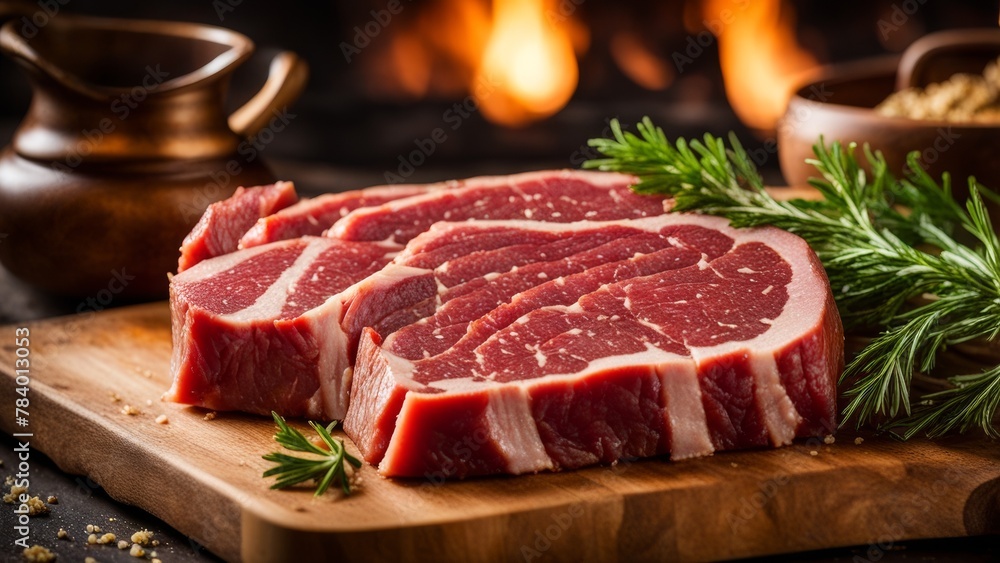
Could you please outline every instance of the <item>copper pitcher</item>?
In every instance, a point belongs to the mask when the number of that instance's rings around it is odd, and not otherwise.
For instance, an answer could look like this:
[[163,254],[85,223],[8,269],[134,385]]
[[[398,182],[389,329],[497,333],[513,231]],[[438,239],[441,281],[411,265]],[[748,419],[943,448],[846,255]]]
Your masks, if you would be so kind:
[[175,270],[179,245],[209,203],[228,197],[238,186],[267,183],[275,180],[260,158],[258,134],[270,128],[269,140],[289,123],[287,107],[305,87],[307,67],[294,53],[282,52],[272,61],[269,76],[261,91],[232,115],[225,114],[224,105],[232,72],[252,54],[254,44],[243,35],[222,28],[188,23],[105,19],[61,14],[39,30],[26,28],[11,20],[0,29],[0,49],[23,67],[33,87],[32,103],[10,144],[0,155],[0,234],[0,262],[16,276],[47,292],[74,297],[113,295],[131,299],[157,298],[166,295],[168,272]]

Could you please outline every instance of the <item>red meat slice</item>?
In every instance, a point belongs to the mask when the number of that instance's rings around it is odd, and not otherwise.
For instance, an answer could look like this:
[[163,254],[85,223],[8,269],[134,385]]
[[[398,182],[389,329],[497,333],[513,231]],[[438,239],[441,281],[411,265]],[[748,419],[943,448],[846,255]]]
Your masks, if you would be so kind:
[[267,216],[296,202],[297,198],[293,184],[289,182],[278,182],[272,185],[247,188],[239,187],[230,198],[211,204],[202,216],[194,228],[185,238],[180,249],[181,253],[178,264],[178,272],[182,272],[204,260],[238,250],[239,240],[254,224],[259,218]]
[[346,411],[351,374],[344,340],[339,325],[343,304],[337,296],[354,283],[381,269],[400,249],[388,244],[342,241],[319,237],[305,237],[242,250],[204,261],[171,279],[173,350],[171,365],[174,381],[165,399],[218,410],[236,410],[267,415],[274,410],[285,416],[302,416],[321,419],[341,419]]
[[348,213],[362,207],[376,206],[395,200],[424,194],[444,188],[447,184],[430,184],[428,185],[408,185],[375,187],[338,193],[325,194],[311,199],[305,199],[291,206],[269,215],[261,217],[239,240],[239,248],[247,248],[281,240],[285,240],[305,236],[319,236]]
[[636,180],[632,176],[600,172],[562,170],[525,173],[506,176],[482,177],[456,182],[454,188],[425,195],[398,200],[374,207],[362,208],[347,215],[328,231],[328,236],[347,240],[392,241],[403,244],[428,229],[435,222],[446,221],[516,219],[562,223],[586,220],[597,221],[638,218],[663,214],[668,204],[662,197],[638,195],[629,188]]
[[626,458],[670,454],[674,459],[704,455],[720,450],[788,444],[794,437],[827,433],[835,429],[835,383],[843,364],[843,332],[826,277],[815,255],[800,238],[778,229],[731,229],[724,220],[705,216],[669,215],[639,220],[561,225],[522,221],[440,224],[413,240],[394,263],[351,289],[343,325],[348,336],[366,326],[361,335],[345,428],[368,460],[387,476],[462,476],[572,468]]

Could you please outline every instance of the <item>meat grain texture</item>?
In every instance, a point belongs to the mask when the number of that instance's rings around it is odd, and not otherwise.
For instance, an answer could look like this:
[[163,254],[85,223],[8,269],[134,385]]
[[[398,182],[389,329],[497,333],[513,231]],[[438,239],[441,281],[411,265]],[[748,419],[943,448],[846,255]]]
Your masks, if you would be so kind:
[[257,220],[235,238],[243,248],[204,261],[173,279],[174,381],[168,399],[215,409],[339,419],[364,456],[387,477],[453,477],[566,469],[629,458],[668,455],[676,460],[731,449],[784,445],[797,436],[828,434],[835,428],[836,379],[843,365],[843,332],[822,267],[804,241],[777,228],[731,229],[724,219],[665,213],[668,201],[631,192],[632,177],[607,173],[554,171],[405,187],[396,193],[385,187],[304,201]]
[[292,182],[278,182],[272,185],[249,188],[239,187],[230,198],[211,204],[207,209],[191,232],[185,238],[180,249],[180,257],[178,263],[178,272],[182,272],[204,260],[232,252],[238,249],[240,239],[259,218],[268,216],[295,203],[298,199]]
[[[827,434],[835,428],[836,381],[843,364],[843,332],[822,265],[801,238],[773,228],[734,230],[721,218],[677,214],[638,220],[562,225],[526,222],[439,223],[413,241],[393,263],[354,287],[348,316],[363,310],[366,318],[352,323],[363,326],[345,428],[367,459],[387,476],[463,476],[573,468],[623,459],[668,454],[675,459],[707,455],[719,450],[786,445],[796,436]],[[398,287],[405,289],[409,301],[380,306]]]

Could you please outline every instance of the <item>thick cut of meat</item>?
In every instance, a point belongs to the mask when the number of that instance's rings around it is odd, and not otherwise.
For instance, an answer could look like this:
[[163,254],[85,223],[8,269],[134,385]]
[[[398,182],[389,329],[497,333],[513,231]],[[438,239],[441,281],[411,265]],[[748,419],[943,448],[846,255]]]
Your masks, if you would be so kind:
[[240,239],[254,224],[259,218],[267,216],[296,202],[297,198],[293,184],[289,182],[278,182],[272,185],[247,188],[239,187],[231,197],[210,205],[194,228],[185,238],[180,249],[181,254],[178,265],[178,272],[182,272],[204,260],[232,252],[237,250]]
[[668,203],[661,197],[638,195],[629,188],[636,180],[631,176],[610,173],[560,170],[525,173],[507,176],[472,178],[455,183],[455,188],[425,195],[412,197],[354,211],[336,223],[328,232],[328,236],[347,240],[386,241],[390,240],[403,244],[440,221],[519,219],[564,223],[585,220],[599,221],[638,218],[663,214]]
[[387,476],[461,476],[571,468],[628,458],[670,454],[674,459],[699,456],[726,449],[784,445],[795,437],[832,432],[835,427],[835,383],[843,364],[843,331],[823,269],[803,239],[775,228],[735,229],[719,218],[675,214],[637,220],[563,225],[522,221],[441,223],[414,239],[390,266],[353,287],[343,325],[347,333],[361,332],[345,429],[368,460]]
[[395,200],[424,194],[444,188],[447,184],[384,186],[375,187],[338,193],[325,194],[314,198],[301,200],[296,204],[269,215],[261,217],[239,240],[239,248],[247,248],[281,240],[285,240],[305,236],[319,236],[337,221],[350,212],[362,207],[376,206]]
[[322,419],[341,419],[346,411],[350,381],[346,344],[339,327],[343,304],[337,295],[353,284],[384,267],[401,248],[389,244],[343,241],[320,237],[305,237],[242,250],[204,261],[172,278],[170,286],[173,340],[172,370],[173,383],[165,399],[220,410],[236,410],[267,415],[273,410],[285,416],[303,416]]

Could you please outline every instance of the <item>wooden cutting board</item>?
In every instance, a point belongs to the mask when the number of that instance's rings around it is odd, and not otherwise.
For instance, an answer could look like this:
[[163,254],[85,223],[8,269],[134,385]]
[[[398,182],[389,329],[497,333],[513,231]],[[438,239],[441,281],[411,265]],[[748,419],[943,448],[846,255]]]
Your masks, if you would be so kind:
[[[47,454],[65,471],[89,476],[117,499],[149,511],[226,559],[251,561],[370,560],[429,561],[532,561],[703,560],[740,557],[872,543],[869,559],[903,539],[1000,533],[1000,444],[980,438],[900,442],[868,436],[856,445],[857,432],[843,430],[832,445],[817,439],[777,450],[734,452],[680,462],[656,459],[554,474],[448,482],[384,480],[365,465],[356,494],[346,498],[331,494],[315,499],[309,490],[271,491],[261,473],[269,466],[260,456],[275,449],[272,420],[220,412],[215,420],[205,420],[205,411],[157,401],[169,382],[170,328],[167,304],[161,303],[26,324],[30,331],[30,446]],[[0,327],[0,395],[7,404],[0,425],[7,434],[25,431],[14,424],[15,327]],[[141,414],[130,416],[121,413],[124,404],[139,407]],[[169,425],[154,423],[159,413],[168,415]]]

